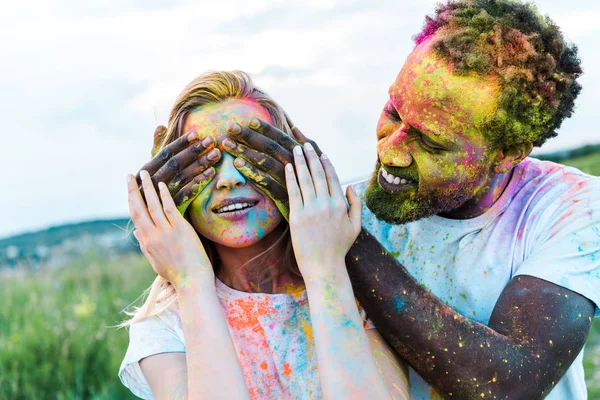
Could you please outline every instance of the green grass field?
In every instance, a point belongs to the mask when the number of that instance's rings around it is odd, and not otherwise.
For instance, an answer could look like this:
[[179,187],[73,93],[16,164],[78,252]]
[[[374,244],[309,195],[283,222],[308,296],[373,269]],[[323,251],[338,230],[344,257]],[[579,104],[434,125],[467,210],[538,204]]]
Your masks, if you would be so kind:
[[155,277],[151,268],[144,258],[139,256],[120,259],[116,262],[91,254],[85,262],[70,265],[60,270],[21,274],[13,277],[3,277],[2,299],[3,303],[0,309],[0,399],[55,399],[59,400],[76,399],[137,399],[121,383],[117,376],[118,369],[128,343],[128,332],[124,329],[117,330],[108,326],[116,325],[125,316],[119,311],[136,299]]
[[[58,270],[2,275],[2,305],[0,309],[0,399],[112,399],[136,399],[118,380],[117,372],[128,343],[128,332],[124,329],[119,330],[109,327],[120,322],[124,315],[118,312],[135,300],[151,282],[154,276],[151,268],[142,256],[133,256],[116,260],[110,260],[91,253],[86,259]],[[590,399],[600,399],[600,319],[596,319],[586,347],[584,363]],[[600,154],[570,160],[566,163],[600,176]]]

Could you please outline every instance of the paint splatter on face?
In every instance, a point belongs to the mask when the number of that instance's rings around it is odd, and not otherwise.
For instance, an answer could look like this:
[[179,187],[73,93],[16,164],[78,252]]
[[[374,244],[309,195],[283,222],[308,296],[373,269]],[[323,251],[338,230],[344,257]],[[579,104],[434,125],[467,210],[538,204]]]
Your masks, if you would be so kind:
[[467,201],[484,195],[489,189],[490,183],[494,175],[494,162],[498,154],[489,144],[478,127],[498,109],[499,85],[494,77],[460,76],[452,74],[452,65],[435,55],[432,46],[435,37],[422,43],[412,52],[389,90],[389,99],[380,117],[377,128],[378,150],[378,161],[370,183],[365,193],[366,204],[378,218],[387,222],[398,224],[457,209]]
[[197,131],[201,138],[214,136],[223,155],[221,161],[215,166],[216,174],[214,178],[190,205],[188,212],[191,223],[199,234],[212,241],[228,247],[245,247],[255,244],[275,229],[283,219],[274,202],[238,171],[233,164],[235,158],[223,148],[222,141],[226,136],[226,127],[229,122],[246,123],[254,116],[273,124],[269,113],[254,101],[247,99],[229,99],[220,103],[209,104],[198,108],[187,116],[183,132]]

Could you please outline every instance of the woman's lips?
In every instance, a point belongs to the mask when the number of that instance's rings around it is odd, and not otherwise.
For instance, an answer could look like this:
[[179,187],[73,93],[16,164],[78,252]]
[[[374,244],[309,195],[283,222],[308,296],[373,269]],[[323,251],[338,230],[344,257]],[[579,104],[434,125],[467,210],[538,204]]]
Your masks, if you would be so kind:
[[236,198],[234,199],[226,199],[220,203],[218,207],[214,207],[212,211],[220,218],[234,221],[239,220],[245,218],[249,213],[259,202],[259,200],[257,200],[246,198]]

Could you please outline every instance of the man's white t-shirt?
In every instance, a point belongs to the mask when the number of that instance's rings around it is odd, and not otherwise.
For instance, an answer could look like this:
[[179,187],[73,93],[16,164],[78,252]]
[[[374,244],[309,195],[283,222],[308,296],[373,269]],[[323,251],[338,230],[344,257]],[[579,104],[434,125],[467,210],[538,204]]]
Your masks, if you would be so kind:
[[[598,308],[600,304],[600,178],[590,176],[576,169],[527,157],[515,170],[510,182],[499,200],[483,215],[468,220],[455,220],[434,216],[402,225],[392,225],[378,220],[366,206],[363,212],[363,227],[375,237],[408,271],[415,279],[445,303],[461,314],[483,324],[487,324],[500,293],[512,278],[518,275],[534,276],[579,293],[596,304],[596,317],[600,316]],[[547,398],[551,400],[586,399],[587,395],[582,362],[583,350]],[[411,397],[416,400],[438,398],[434,390],[411,368],[410,373]],[[359,197],[363,195],[368,180],[353,185]]]

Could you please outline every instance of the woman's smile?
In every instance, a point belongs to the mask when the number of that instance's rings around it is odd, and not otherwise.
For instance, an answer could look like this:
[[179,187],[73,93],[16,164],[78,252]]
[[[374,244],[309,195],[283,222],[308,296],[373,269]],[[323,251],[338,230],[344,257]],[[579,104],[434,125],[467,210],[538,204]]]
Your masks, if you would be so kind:
[[214,201],[215,205],[211,207],[212,212],[218,215],[218,217],[232,221],[239,221],[247,218],[247,217],[259,203],[261,199],[246,197],[235,197],[233,198],[226,198]]

